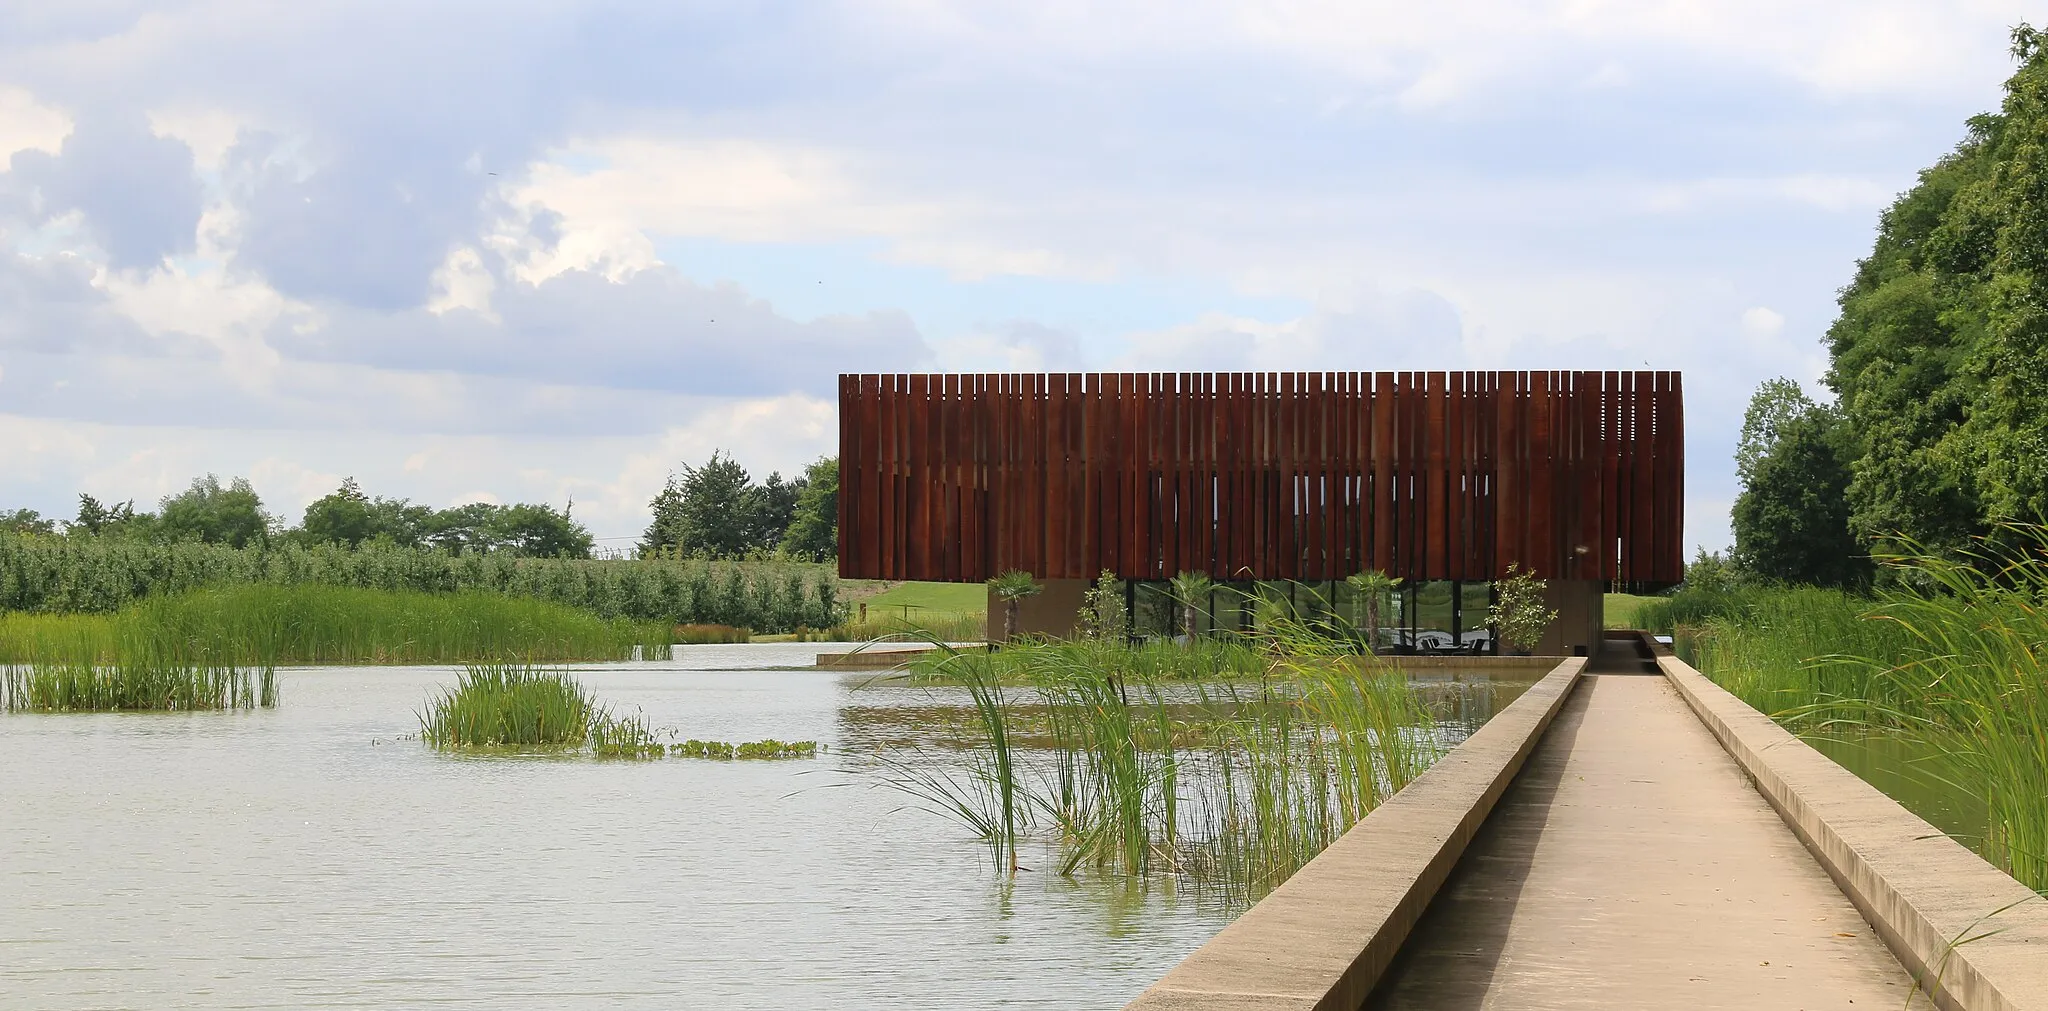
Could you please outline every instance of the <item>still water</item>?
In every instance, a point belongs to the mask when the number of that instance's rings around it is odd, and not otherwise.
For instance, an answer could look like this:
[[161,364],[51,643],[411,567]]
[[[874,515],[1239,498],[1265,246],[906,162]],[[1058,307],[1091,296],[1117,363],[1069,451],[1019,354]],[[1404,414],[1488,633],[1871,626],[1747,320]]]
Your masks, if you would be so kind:
[[[871,749],[902,723],[870,715],[935,703],[928,689],[871,685],[874,675],[771,669],[806,664],[825,644],[679,647],[674,661],[580,668],[600,698],[689,738],[819,740],[830,749],[817,760],[602,762],[587,758],[449,757],[413,740],[424,699],[455,676],[451,667],[296,669],[281,673],[282,707],[247,713],[0,715],[0,1008],[803,1008],[1118,1007],[1223,926],[1236,911],[1221,901],[1156,883],[1149,887],[1026,873],[1008,885],[990,870],[987,850],[955,826],[875,782]],[[1458,738],[1525,685],[1439,678],[1431,687]]]

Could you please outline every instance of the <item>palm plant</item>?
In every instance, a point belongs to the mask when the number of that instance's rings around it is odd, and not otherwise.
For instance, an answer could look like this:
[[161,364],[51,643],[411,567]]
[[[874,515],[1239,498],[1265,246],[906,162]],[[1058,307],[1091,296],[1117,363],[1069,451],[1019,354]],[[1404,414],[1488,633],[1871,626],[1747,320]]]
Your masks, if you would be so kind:
[[1202,605],[1206,603],[1215,583],[1207,574],[1195,571],[1183,571],[1170,580],[1171,593],[1182,609],[1183,627],[1190,641],[1195,638],[1197,617]]
[[1021,599],[1039,594],[1042,588],[1028,571],[1012,569],[989,580],[987,585],[1005,605],[1005,641],[1016,638]]
[[1380,625],[1381,603],[1384,597],[1397,586],[1397,580],[1380,570],[1365,570],[1348,577],[1345,581],[1358,595],[1354,606],[1362,610],[1362,615],[1354,615],[1355,620],[1362,617],[1363,623],[1360,627],[1365,637],[1367,652],[1376,652]]

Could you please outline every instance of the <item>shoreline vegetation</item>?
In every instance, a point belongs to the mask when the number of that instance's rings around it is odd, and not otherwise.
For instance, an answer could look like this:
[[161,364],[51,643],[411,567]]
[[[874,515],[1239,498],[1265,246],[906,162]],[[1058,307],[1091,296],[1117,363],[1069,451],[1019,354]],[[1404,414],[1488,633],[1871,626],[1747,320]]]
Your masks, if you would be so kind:
[[690,558],[590,559],[526,557],[503,553],[455,553],[430,547],[261,544],[245,547],[197,542],[166,543],[0,533],[0,612],[112,613],[144,600],[196,590],[251,585],[290,587],[310,585],[440,594],[479,591],[543,601],[583,610],[603,619],[744,627],[762,635],[837,627],[850,616],[830,565],[780,560],[717,561]]
[[[1357,662],[1354,646],[1290,618],[1273,620],[1255,641],[1195,649],[1170,643],[1127,644],[1105,640],[1016,644],[996,653],[944,650],[894,680],[964,687],[973,711],[962,752],[937,759],[917,749],[882,754],[883,782],[968,829],[987,844],[999,872],[1023,870],[1021,851],[1042,844],[1056,873],[1093,872],[1138,878],[1173,876],[1247,904],[1281,882],[1377,805],[1431,765],[1443,752],[1428,708],[1400,672]],[[1250,677],[1204,678],[1194,673],[1199,664],[1205,672]]]
[[0,614],[0,664],[126,665],[163,662],[204,666],[437,663],[515,658],[544,662],[630,660],[637,648],[665,648],[675,637],[667,623],[607,619],[557,603],[479,591],[432,593],[315,585],[246,585],[192,590],[141,599],[112,614]]
[[2048,629],[2048,528],[2012,526],[1959,555],[1906,554],[1882,559],[1896,576],[1891,588],[1869,597],[1838,590],[1747,586],[1685,591],[1645,609],[1646,623],[1672,633],[1677,652],[1744,701],[1802,735],[1827,738],[1862,736],[1906,742],[1923,758],[1917,779],[1934,783],[1986,814],[1982,837],[1962,839],[1992,863],[2035,890],[2048,889],[2048,663],[2040,654]]

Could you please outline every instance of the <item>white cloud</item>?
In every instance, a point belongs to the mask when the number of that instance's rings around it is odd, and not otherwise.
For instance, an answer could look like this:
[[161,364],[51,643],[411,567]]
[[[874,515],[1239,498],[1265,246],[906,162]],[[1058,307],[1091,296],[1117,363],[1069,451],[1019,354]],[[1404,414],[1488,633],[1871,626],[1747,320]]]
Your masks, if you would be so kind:
[[0,172],[4,169],[11,156],[20,151],[35,150],[51,154],[57,153],[73,127],[70,117],[60,110],[38,102],[34,95],[23,89],[0,86]]
[[1782,332],[1785,322],[1783,315],[1768,307],[1758,306],[1745,309],[1741,315],[1741,326],[1746,335],[1756,338],[1773,338]]

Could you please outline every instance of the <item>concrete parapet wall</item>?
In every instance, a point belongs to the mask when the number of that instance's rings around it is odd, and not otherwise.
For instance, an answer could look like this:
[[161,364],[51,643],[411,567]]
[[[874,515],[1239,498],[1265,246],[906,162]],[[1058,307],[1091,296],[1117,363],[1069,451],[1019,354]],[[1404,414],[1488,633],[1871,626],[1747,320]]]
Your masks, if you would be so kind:
[[1562,663],[1423,774],[1368,815],[1323,852],[1126,1007],[1140,1011],[1231,1011],[1357,1008],[1377,982],[1575,685],[1585,661],[1576,657]]
[[1964,1011],[2041,1011],[2048,1008],[2048,902],[1718,686],[1661,647],[1656,649],[1658,667],[1906,968],[1930,991],[1939,1007]]

